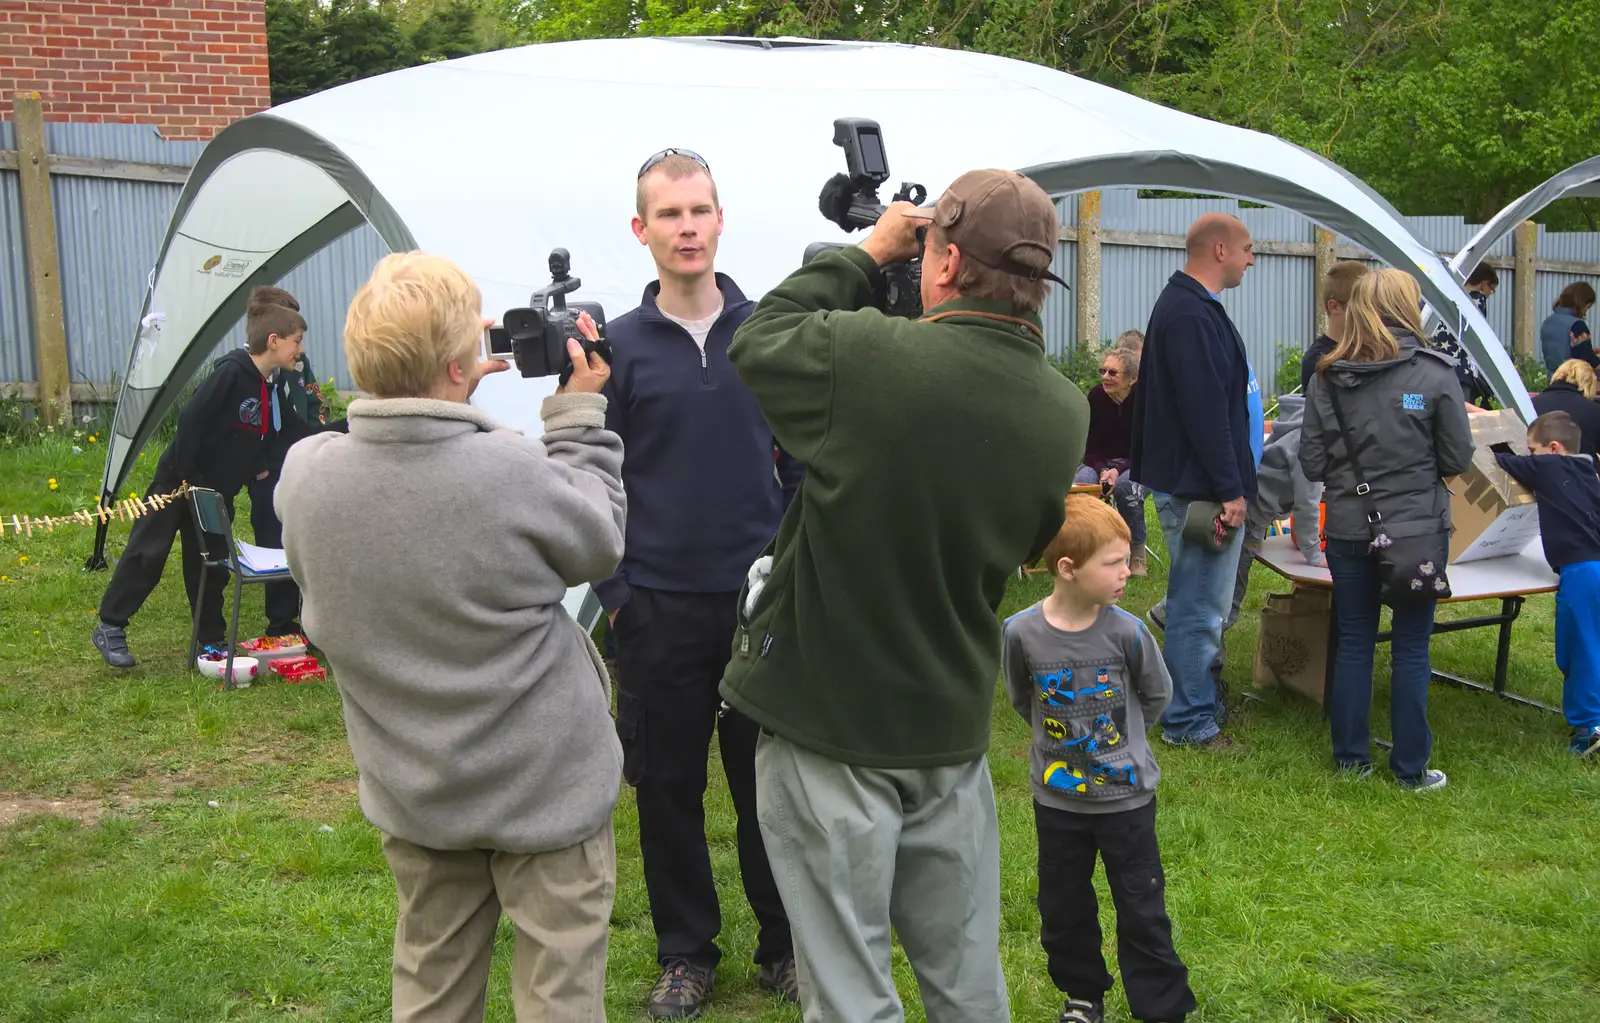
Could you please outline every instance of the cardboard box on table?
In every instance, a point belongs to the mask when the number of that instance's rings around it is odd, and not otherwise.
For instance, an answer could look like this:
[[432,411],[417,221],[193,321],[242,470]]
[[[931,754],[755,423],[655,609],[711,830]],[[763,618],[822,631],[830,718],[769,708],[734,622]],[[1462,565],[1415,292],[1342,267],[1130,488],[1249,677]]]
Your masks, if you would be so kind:
[[1519,554],[1540,534],[1534,495],[1504,472],[1497,463],[1492,445],[1504,444],[1517,454],[1527,454],[1526,426],[1512,409],[1469,414],[1475,448],[1471,466],[1462,474],[1445,481],[1451,492],[1452,533],[1448,564],[1457,564]]

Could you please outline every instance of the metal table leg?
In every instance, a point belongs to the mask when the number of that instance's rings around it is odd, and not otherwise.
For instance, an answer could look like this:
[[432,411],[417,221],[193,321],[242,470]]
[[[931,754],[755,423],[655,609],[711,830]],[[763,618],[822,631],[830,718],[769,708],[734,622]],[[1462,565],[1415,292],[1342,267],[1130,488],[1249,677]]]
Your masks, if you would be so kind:
[[1491,693],[1504,700],[1561,714],[1560,708],[1506,691],[1513,623],[1519,617],[1525,601],[1523,596],[1503,597],[1501,615],[1442,623],[1435,626],[1434,633],[1498,624],[1499,629],[1495,678],[1491,687],[1460,676],[1435,670],[1432,675],[1438,681],[1463,688]]

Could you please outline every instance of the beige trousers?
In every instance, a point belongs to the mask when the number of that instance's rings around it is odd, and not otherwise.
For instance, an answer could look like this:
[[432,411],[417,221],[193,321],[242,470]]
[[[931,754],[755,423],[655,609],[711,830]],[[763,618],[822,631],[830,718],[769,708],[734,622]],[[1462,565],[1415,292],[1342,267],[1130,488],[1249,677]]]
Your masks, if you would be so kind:
[[393,1021],[402,1023],[479,1023],[483,1017],[496,931],[502,910],[515,926],[515,945],[511,973],[516,1023],[603,1023],[608,924],[615,894],[616,861],[612,828],[609,822],[598,833],[576,846],[537,854],[517,854],[487,850],[447,851],[427,849],[385,834],[382,847],[395,877],[399,907],[393,962]]

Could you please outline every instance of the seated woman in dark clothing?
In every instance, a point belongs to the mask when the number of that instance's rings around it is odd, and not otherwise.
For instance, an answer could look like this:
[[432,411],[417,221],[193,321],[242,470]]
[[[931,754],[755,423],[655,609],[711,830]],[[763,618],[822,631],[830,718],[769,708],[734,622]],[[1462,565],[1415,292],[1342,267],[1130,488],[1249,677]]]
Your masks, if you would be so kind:
[[1130,399],[1137,377],[1139,357],[1124,348],[1115,348],[1103,355],[1099,372],[1101,383],[1089,391],[1090,421],[1083,464],[1075,481],[1079,485],[1098,483],[1110,486],[1118,510],[1129,527],[1131,553],[1130,566],[1133,576],[1147,575],[1146,536],[1144,505],[1147,491],[1133,482],[1129,474],[1134,405]]
[[1592,367],[1582,359],[1572,358],[1559,365],[1548,386],[1532,399],[1535,410],[1540,416],[1555,411],[1566,412],[1579,424],[1582,440],[1580,454],[1593,455],[1597,453],[1597,443],[1600,439],[1600,404],[1594,400],[1600,384]]

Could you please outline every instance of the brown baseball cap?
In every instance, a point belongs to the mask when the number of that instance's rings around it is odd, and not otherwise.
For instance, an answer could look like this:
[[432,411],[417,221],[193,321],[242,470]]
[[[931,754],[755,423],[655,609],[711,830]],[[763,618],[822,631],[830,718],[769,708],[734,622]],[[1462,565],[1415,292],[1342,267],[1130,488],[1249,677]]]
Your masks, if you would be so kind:
[[1046,279],[1067,287],[1066,282],[1048,271],[1059,241],[1059,220],[1054,202],[1034,180],[1012,170],[988,169],[967,172],[954,181],[931,209],[925,208],[906,216],[930,221],[944,231],[946,236],[963,254],[993,268],[1032,280]]

